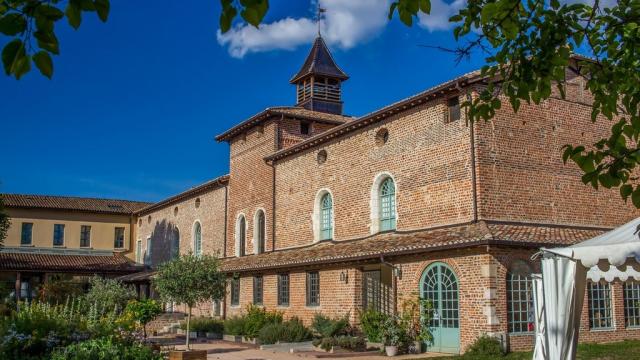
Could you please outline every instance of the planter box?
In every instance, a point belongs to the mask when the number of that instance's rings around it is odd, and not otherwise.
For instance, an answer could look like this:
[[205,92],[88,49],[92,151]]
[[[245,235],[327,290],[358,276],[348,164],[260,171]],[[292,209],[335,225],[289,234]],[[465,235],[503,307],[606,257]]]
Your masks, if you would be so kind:
[[377,349],[384,350],[384,345],[383,343],[371,342],[367,341],[366,345],[367,349],[371,349],[372,348]]
[[198,333],[196,332],[189,332],[189,338],[192,339],[197,339],[198,337]]
[[256,345],[260,345],[260,343],[258,339],[256,338],[251,339],[247,339],[243,337],[242,339],[242,343]]
[[205,338],[206,336],[206,332],[202,331],[198,331],[197,333],[197,337],[200,338]]
[[260,350],[266,350],[275,352],[288,353],[293,353],[313,351],[315,350],[311,341],[307,341],[305,342],[298,342],[288,343],[284,342],[280,343],[265,345],[260,345]]
[[332,354],[350,353],[353,351],[346,349],[345,349],[339,346],[331,346],[333,347],[329,350],[328,351],[318,346],[314,346],[315,351],[320,352],[324,352]]
[[206,335],[205,333],[207,339],[222,339],[223,337],[221,333],[207,332],[206,331]]
[[169,360],[207,360],[207,354],[206,350],[191,350],[187,351],[169,351]]
[[234,335],[225,335],[227,334],[223,335],[223,340],[232,342],[241,343],[242,341],[242,336]]

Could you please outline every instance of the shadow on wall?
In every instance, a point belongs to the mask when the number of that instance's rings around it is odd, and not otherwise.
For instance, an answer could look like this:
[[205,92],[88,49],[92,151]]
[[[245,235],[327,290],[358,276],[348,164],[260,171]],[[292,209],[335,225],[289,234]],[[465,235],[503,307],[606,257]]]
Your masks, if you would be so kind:
[[172,223],[165,220],[156,223],[150,237],[151,243],[145,254],[144,264],[154,268],[163,263],[171,260],[179,256],[180,240],[180,234],[177,226]]

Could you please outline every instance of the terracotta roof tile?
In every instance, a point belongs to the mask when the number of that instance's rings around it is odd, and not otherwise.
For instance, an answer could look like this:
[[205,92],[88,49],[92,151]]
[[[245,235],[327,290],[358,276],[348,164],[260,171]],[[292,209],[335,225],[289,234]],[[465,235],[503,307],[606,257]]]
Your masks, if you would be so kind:
[[559,226],[530,224],[526,225],[482,222],[447,227],[404,234],[400,233],[385,233],[358,240],[346,241],[323,242],[305,247],[281,250],[262,254],[224,259],[222,269],[227,272],[259,270],[374,259],[384,256],[394,256],[484,244],[510,244],[535,247],[550,243],[567,244],[590,238],[604,232],[604,229],[590,229]]
[[63,196],[41,195],[7,194],[1,194],[5,206],[17,208],[35,208],[78,211],[98,213],[121,214],[130,214],[144,207],[151,205],[149,202],[143,202],[124,200]]
[[299,118],[307,120],[317,121],[339,125],[354,120],[355,118],[349,116],[326,113],[306,109],[299,107],[270,107],[258,113],[246,120],[215,137],[217,141],[225,141],[230,139],[234,136],[248,129],[261,123],[274,116],[282,115]]
[[161,209],[184,200],[204,193],[216,188],[224,186],[229,182],[229,175],[227,174],[208,181],[202,184],[198,185],[178,194],[149,205],[136,211],[136,215],[143,215],[151,212],[155,210]]
[[142,266],[136,264],[122,254],[116,253],[109,255],[78,255],[43,253],[15,252],[4,250],[0,252],[0,270],[10,270],[15,271],[19,270],[40,271],[80,272],[85,273],[114,273],[133,272],[143,270]]

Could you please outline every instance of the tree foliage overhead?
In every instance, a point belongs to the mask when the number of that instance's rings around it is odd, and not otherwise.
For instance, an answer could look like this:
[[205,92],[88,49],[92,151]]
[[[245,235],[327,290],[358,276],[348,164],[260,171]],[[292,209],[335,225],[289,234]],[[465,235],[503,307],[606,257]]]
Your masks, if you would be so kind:
[[106,22],[109,14],[111,0],[0,0],[0,33],[13,39],[4,46],[1,56],[5,73],[18,79],[31,70],[32,62],[43,75],[49,78],[53,77],[53,61],[51,55],[58,55],[60,51],[59,42],[55,32],[55,24],[60,20],[66,17],[69,24],[76,30],[80,27],[82,20],[82,14],[88,12],[96,12],[101,21]]
[[5,209],[3,199],[1,195],[0,196],[0,247],[2,246],[7,235],[7,233],[11,224],[10,219]]
[[[501,97],[505,97],[516,113],[522,102],[538,104],[552,95],[552,89],[556,87],[561,96],[565,96],[565,72],[575,52],[586,51],[592,58],[574,57],[579,71],[593,97],[591,121],[596,121],[600,115],[612,121],[611,134],[593,144],[577,145],[568,144],[564,148],[563,160],[575,162],[584,173],[582,181],[596,188],[600,186],[607,188],[619,187],[621,195],[626,201],[630,196],[635,207],[640,207],[640,184],[634,176],[634,171],[640,160],[639,138],[640,134],[640,118],[639,114],[640,90],[640,0],[621,0],[614,4],[605,6],[598,0],[592,4],[578,3],[562,3],[558,0],[469,0],[466,6],[449,20],[456,25],[453,32],[461,46],[453,50],[459,59],[469,56],[474,49],[484,52],[486,64],[481,73],[490,79],[487,87],[476,99],[465,102],[471,121],[490,120],[502,105]],[[398,0],[391,5],[390,18],[397,12],[401,21],[410,27],[413,18],[420,12],[429,13],[428,0]]]

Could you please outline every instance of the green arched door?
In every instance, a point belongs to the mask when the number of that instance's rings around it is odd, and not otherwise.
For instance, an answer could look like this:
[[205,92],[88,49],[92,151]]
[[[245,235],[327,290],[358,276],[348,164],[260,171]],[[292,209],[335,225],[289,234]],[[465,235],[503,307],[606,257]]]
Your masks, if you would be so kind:
[[457,277],[451,268],[447,265],[440,262],[436,262],[427,267],[422,276],[420,284],[421,288],[421,294],[424,299],[430,300],[433,306],[433,314],[431,322],[431,330],[434,338],[432,343],[426,343],[427,351],[450,353],[460,353],[459,298],[459,289]]

